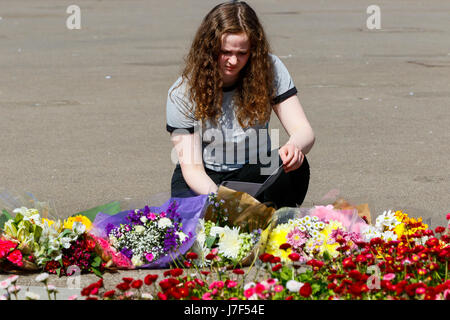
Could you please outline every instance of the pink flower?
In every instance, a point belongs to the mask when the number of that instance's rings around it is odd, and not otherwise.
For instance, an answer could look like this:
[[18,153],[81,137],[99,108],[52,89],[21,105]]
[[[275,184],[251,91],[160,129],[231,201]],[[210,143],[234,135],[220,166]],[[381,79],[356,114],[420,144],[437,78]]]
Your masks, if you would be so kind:
[[149,213],[147,216],[148,219],[153,221],[154,220],[156,219],[156,215],[153,213]]
[[20,250],[14,250],[14,251],[10,253],[7,257],[8,260],[20,267],[21,266],[23,266],[22,257],[22,252],[21,254]]
[[236,287],[238,283],[236,281],[230,280],[229,282],[228,280],[227,287],[228,288],[232,288]]
[[154,257],[152,253],[147,253],[145,256],[145,257],[149,262],[153,261]]
[[166,217],[166,213],[164,212],[163,211],[160,215],[161,219],[162,218]]
[[424,287],[420,287],[416,289],[416,294],[419,295],[425,294],[426,290]]
[[295,228],[290,232],[288,234],[286,238],[287,239],[287,243],[291,245],[293,248],[298,249],[306,243],[307,239],[307,234],[299,230],[297,227],[293,227]]
[[247,298],[249,298],[253,296],[254,292],[254,288],[253,287],[246,289],[244,292],[244,296]]
[[389,273],[385,275],[384,274],[383,280],[390,281],[394,279],[396,275],[393,273]]
[[447,213],[446,218],[448,220],[450,220],[450,213]]
[[278,292],[282,292],[284,288],[283,287],[282,285],[275,285],[274,290],[274,291],[278,293]]
[[210,292],[206,292],[202,297],[203,300],[212,300],[211,294]]

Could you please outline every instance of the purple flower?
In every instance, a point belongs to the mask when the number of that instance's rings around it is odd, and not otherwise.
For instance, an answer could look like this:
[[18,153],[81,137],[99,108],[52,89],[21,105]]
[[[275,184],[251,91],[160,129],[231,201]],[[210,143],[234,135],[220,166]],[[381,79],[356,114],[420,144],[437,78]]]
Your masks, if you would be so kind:
[[131,259],[133,255],[133,251],[132,250],[127,248],[128,247],[124,247],[120,252],[128,258]]
[[115,227],[114,226],[113,224],[109,223],[108,223],[106,227],[106,233],[108,237],[109,235]]

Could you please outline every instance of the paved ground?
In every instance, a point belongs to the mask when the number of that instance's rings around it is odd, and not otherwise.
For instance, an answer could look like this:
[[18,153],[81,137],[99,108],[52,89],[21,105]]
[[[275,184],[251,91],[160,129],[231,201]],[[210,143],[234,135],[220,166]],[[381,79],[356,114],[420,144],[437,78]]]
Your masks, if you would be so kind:
[[[125,208],[139,207],[146,202],[159,205],[167,199],[174,165],[170,160],[171,145],[165,127],[165,106],[168,89],[180,74],[183,58],[203,17],[218,1],[156,1],[152,0],[104,1],[9,0],[0,2],[0,129],[0,187],[13,192],[30,191],[40,199],[53,201],[59,217],[64,217],[109,201],[122,200]],[[263,0],[248,2],[257,11],[269,37],[274,51],[286,64],[300,92],[299,97],[316,134],[317,142],[308,157],[311,165],[311,182],[304,206],[326,203],[323,196],[335,188],[341,196],[355,203],[368,203],[374,217],[387,209],[401,209],[413,216],[422,216],[435,226],[444,224],[446,213],[450,211],[449,187],[450,121],[450,38],[449,1],[375,1],[381,9],[381,30],[366,29],[367,8],[373,1],[358,0],[328,1]],[[65,23],[68,15],[65,8],[76,3],[81,9],[81,30],[68,30]],[[271,128],[282,128],[275,116]],[[281,143],[288,139],[281,129]]]

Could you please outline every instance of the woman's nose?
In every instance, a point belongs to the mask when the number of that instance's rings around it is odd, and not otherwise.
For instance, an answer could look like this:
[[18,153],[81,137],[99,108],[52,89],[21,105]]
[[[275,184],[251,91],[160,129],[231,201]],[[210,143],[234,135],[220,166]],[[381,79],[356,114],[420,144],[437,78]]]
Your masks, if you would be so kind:
[[235,65],[237,62],[237,57],[234,55],[229,58],[229,63],[233,65]]

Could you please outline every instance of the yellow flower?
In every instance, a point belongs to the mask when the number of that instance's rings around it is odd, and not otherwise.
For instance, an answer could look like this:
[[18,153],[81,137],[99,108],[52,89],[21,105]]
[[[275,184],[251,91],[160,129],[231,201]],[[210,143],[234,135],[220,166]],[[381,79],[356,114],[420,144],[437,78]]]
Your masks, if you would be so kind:
[[46,219],[47,218],[42,218],[42,224],[45,224],[46,221],[49,227],[50,226],[54,224],[55,222],[54,220]]
[[77,215],[79,216],[71,217],[70,217],[64,221],[64,228],[67,229],[72,229],[73,227],[74,222],[80,222],[85,226],[88,231],[92,228],[92,223],[87,217],[82,215]]
[[287,250],[282,250],[278,247],[286,242],[288,233],[295,227],[293,225],[285,224],[281,224],[275,227],[270,234],[268,242],[266,248],[266,252],[275,256],[280,257],[281,261],[285,262],[285,263],[290,261],[288,255],[293,252],[290,248]]

